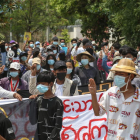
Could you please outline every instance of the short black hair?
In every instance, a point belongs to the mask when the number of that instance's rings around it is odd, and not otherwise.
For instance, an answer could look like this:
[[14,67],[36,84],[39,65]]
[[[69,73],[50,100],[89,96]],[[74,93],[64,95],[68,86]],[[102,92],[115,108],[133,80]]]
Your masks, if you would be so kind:
[[39,55],[40,51],[40,50],[37,46],[33,51],[33,58],[37,57]]
[[60,40],[61,43],[61,40],[64,40],[65,43],[65,39],[61,39]]
[[87,48],[86,51],[88,51],[93,57],[93,49],[91,48]]
[[137,56],[138,52],[133,48],[129,47],[126,49],[126,54],[131,54],[132,56],[137,58]]
[[84,45],[86,46],[93,46],[91,42],[89,42]]
[[85,38],[85,40],[84,38],[82,42],[83,44],[84,45],[89,42],[89,39]]
[[45,42],[43,42],[42,44],[42,48],[44,46]]
[[116,42],[111,46],[115,47],[113,48],[119,50],[121,47],[121,45],[117,42]]
[[77,41],[76,37],[75,39],[74,37],[71,41],[71,43],[74,41],[78,42]]
[[44,71],[40,73],[39,74],[37,78],[37,82],[39,83],[40,82],[44,82],[49,83],[54,82],[55,78],[54,74],[50,71]]
[[125,45],[123,46],[119,49],[119,53],[122,55],[126,55],[126,50],[128,47],[129,46]]
[[58,37],[53,37],[52,40],[54,41],[58,41]]
[[34,43],[34,41],[33,40],[29,40],[28,43],[29,45],[31,41],[32,42]]

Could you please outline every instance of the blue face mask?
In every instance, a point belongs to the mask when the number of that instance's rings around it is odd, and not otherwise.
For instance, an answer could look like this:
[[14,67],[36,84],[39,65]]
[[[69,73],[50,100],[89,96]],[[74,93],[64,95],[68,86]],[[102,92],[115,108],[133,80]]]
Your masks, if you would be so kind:
[[126,57],[124,58],[128,59],[132,61],[132,58],[128,58]]
[[95,49],[95,46],[93,46],[93,49]]
[[33,48],[34,46],[34,44],[30,44],[30,47]]
[[71,74],[72,73],[72,69],[68,68],[67,69],[67,74]]
[[18,76],[18,72],[10,72],[11,77],[15,77],[14,78]]
[[36,87],[40,93],[46,93],[49,89],[49,87],[41,84],[38,84],[40,85],[36,85],[38,86]]
[[49,61],[48,59],[48,64],[51,65],[52,65],[56,62],[52,59],[50,59]]
[[5,46],[5,49],[9,48],[7,47],[9,46]]
[[117,75],[115,76],[114,77],[114,82],[117,87],[121,88],[125,86],[126,84],[125,79],[126,77],[121,76]]
[[81,59],[81,62],[84,66],[88,64],[89,62],[89,60],[87,59]]
[[26,61],[27,59],[27,57],[26,56],[22,56],[21,59],[22,61]]
[[59,43],[54,41],[53,44],[55,45],[59,45],[57,44]]
[[36,45],[37,48],[40,48],[40,45]]
[[73,43],[73,45],[72,43],[73,47],[77,46],[77,43]]
[[53,53],[56,54],[57,52],[57,50],[53,50]]
[[66,43],[61,43],[61,46],[64,46],[65,44]]
[[36,68],[38,69],[36,70],[40,70],[41,66],[42,65],[37,64]]

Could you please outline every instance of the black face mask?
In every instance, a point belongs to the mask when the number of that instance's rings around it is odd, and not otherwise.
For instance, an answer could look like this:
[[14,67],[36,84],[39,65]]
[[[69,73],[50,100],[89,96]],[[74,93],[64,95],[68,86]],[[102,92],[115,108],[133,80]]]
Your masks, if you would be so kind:
[[62,72],[64,73],[57,73],[57,77],[60,81],[64,80],[66,76],[66,72]]

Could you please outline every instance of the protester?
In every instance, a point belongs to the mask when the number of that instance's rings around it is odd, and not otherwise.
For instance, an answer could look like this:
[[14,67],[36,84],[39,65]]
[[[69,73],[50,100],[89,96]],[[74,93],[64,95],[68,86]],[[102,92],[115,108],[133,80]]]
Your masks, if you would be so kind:
[[96,84],[100,83],[98,78],[97,75],[97,70],[93,67],[89,65],[89,62],[93,62],[95,59],[89,52],[85,51],[86,52],[81,53],[76,57],[78,62],[81,62],[82,65],[79,67],[75,68],[75,75],[76,73],[79,77],[81,81],[81,84],[84,85],[88,85],[89,81],[90,77],[91,78],[95,79],[96,83]]
[[29,59],[29,56],[27,59],[28,54],[24,52],[21,52],[19,57],[20,59],[20,64],[21,70],[20,68],[21,72],[21,76],[22,75],[28,71],[29,69],[30,71],[30,67],[28,63],[27,63]]
[[14,140],[15,138],[15,136],[13,128],[11,123],[9,119],[5,117],[1,112],[0,114],[0,140]]
[[86,38],[82,40],[83,46],[84,47],[78,47],[81,45],[77,45],[77,46],[73,48],[72,53],[71,51],[72,56],[76,56],[81,53],[84,52],[85,52],[86,48],[85,44],[86,46],[86,42],[87,43],[90,41]]
[[[37,76],[40,72],[45,71],[47,71],[45,69],[41,68],[41,62],[40,58],[36,57],[32,60],[32,67],[35,63],[37,71]],[[23,75],[22,75],[21,79],[25,80],[28,84],[30,80],[31,70],[29,70]]]
[[19,90],[28,90],[28,86],[27,82],[21,79],[20,76],[20,64],[16,62],[14,62],[10,64],[10,77],[7,77],[0,79],[0,86],[5,89],[9,91],[11,91],[15,92]]
[[57,60],[67,61],[66,60],[66,56],[64,51],[62,50],[59,51],[58,59]]
[[56,62],[56,58],[55,58],[54,54],[49,54],[46,59],[46,64],[43,68],[47,70],[53,71],[54,69],[54,63]]
[[[125,47],[122,49],[124,49],[121,53],[123,52],[124,54],[123,53],[123,58],[127,58],[133,61],[134,63],[137,58],[137,51],[134,49],[129,47]],[[109,70],[113,67],[111,66],[107,66],[107,61],[108,57],[107,59],[108,55],[108,49],[105,49],[105,57],[104,57],[102,62],[102,66],[107,73],[109,73]],[[138,69],[138,67],[135,68]]]
[[[140,139],[140,137],[139,128],[135,130],[135,127],[131,127],[135,124],[140,124],[139,113],[140,115],[140,95],[139,88],[136,87],[131,84],[131,82],[137,74],[136,71],[134,62],[128,59],[125,58],[120,60],[116,67],[111,70],[111,71],[115,71],[114,83],[116,86],[111,87],[109,90],[104,93],[99,102],[100,103],[97,102],[96,91],[96,85],[93,79],[89,79],[89,90],[92,96],[92,104],[95,116],[96,115],[97,116],[105,114],[107,112],[108,131],[108,135],[107,140],[111,140],[119,138],[124,139],[131,139],[131,135],[133,135],[133,138]],[[114,122],[114,121],[111,120],[115,120],[115,123],[111,123]],[[112,135],[112,131],[113,133],[115,135]]]
[[[61,100],[56,95],[55,97],[53,90],[52,92],[52,87],[54,83],[55,77],[53,73],[49,71],[44,71],[39,74],[37,78],[37,87],[36,87],[40,93],[45,94],[42,96],[37,97],[37,106],[38,106],[36,115],[37,119],[37,128],[36,132],[35,139],[43,140],[45,139],[60,140],[60,132],[62,127],[63,109],[63,104]],[[35,74],[34,76],[36,76]],[[31,96],[30,98],[32,98]]]
[[11,50],[14,51],[15,54],[13,58],[13,62],[18,62],[19,63],[20,62],[19,57],[19,56],[22,51],[20,50],[19,49],[19,45],[18,44],[14,44],[12,45],[11,46]]
[[32,57],[31,54],[29,54],[30,58],[28,61],[28,63],[31,67],[32,65],[32,63],[33,59],[37,57],[40,58],[40,54],[39,56],[40,52],[40,49],[36,47],[36,49],[35,47],[33,51],[32,49]]
[[35,42],[35,47],[40,48],[40,42],[38,41]]
[[[32,40],[27,41],[29,40],[27,39],[23,47],[23,51],[28,52],[29,50],[33,50],[34,46],[34,41]],[[28,46],[27,44],[28,42]]]
[[81,84],[81,81],[79,77],[77,77],[79,76],[75,74],[75,70],[74,61],[70,59],[69,58],[66,62],[67,70],[66,78],[67,78],[73,81],[76,81],[78,86],[82,85]]
[[53,46],[54,44],[57,49],[57,53],[58,52],[62,49],[58,44],[58,38],[56,37],[54,37],[52,38],[53,42]]
[[[56,63],[54,65],[54,73],[56,77],[56,79],[52,88],[53,94],[54,92],[56,96],[62,96],[79,95],[78,92],[77,84],[75,85],[72,83],[74,82],[66,78],[66,74],[67,70],[66,63],[63,61],[56,61]],[[31,77],[29,85],[29,90],[31,94],[41,94],[36,88],[36,76],[33,75],[36,75],[36,68],[34,65],[31,70],[32,70]],[[72,93],[70,92],[71,90],[72,92]]]
[[102,56],[104,57],[105,56],[105,52],[104,52],[107,47],[108,49],[108,42],[103,42],[101,45],[101,50],[97,53],[98,57],[102,51]]
[[60,46],[65,53],[65,55],[67,55],[68,49],[66,46],[65,39],[60,39]]
[[118,50],[122,47],[121,46],[118,42],[116,42],[112,45],[114,48],[115,53],[116,51],[120,51]]
[[54,56],[55,54],[56,59],[58,59],[59,52],[58,54],[57,49],[55,45],[52,45],[51,48],[53,51]]

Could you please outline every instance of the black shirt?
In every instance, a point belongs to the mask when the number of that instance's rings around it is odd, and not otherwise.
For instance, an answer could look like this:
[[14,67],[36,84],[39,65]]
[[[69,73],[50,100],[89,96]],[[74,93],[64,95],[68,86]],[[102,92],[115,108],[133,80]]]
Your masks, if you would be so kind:
[[12,127],[12,125],[9,119],[5,117],[1,112],[0,114],[0,135],[6,139],[7,140],[11,140],[15,139],[14,131]]
[[60,134],[59,134],[61,130],[62,126],[63,110],[63,104],[61,100],[60,98],[59,100],[59,98],[55,96],[55,97],[48,99],[44,99],[43,97],[39,97],[43,99],[39,100],[37,100],[38,104],[38,114],[37,131],[39,140],[60,140]]
[[86,68],[82,66],[80,67],[76,67],[75,70],[75,75],[76,73],[79,77],[81,81],[81,85],[88,85],[89,83],[89,79],[92,78],[95,80],[96,84],[100,83],[99,82],[99,78],[97,76],[97,71],[94,67],[90,66],[89,65],[89,69],[84,69]]

